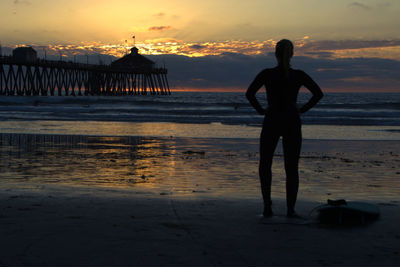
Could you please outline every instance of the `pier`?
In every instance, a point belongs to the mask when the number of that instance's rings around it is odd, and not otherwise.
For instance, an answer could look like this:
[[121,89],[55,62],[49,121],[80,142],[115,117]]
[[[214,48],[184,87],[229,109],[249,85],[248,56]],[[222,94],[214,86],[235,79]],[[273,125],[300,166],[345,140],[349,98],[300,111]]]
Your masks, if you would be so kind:
[[16,53],[12,56],[0,56],[0,95],[11,96],[92,96],[117,96],[140,95],[169,95],[171,94],[167,76],[167,68],[155,68],[153,62],[139,54],[136,47],[131,49],[132,53],[125,56],[115,61],[110,65],[102,65],[86,64],[62,61],[53,61],[40,59],[36,59],[36,52],[29,51],[22,57]]

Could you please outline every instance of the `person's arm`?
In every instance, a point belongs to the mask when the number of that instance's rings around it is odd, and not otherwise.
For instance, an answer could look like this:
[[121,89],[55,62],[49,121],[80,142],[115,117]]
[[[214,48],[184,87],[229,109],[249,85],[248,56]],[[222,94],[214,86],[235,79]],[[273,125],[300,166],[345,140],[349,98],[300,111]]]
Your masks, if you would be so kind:
[[318,84],[313,81],[311,77],[304,73],[304,80],[303,84],[312,94],[312,96],[309,101],[305,104],[299,109],[300,113],[304,113],[306,112],[313,107],[320,101],[323,96],[322,90],[321,89],[318,85]]
[[257,92],[264,84],[262,77],[263,76],[262,74],[263,72],[259,73],[253,81],[248,88],[246,93],[246,97],[255,110],[261,115],[265,115],[265,109],[263,109],[256,97],[257,96],[255,96]]

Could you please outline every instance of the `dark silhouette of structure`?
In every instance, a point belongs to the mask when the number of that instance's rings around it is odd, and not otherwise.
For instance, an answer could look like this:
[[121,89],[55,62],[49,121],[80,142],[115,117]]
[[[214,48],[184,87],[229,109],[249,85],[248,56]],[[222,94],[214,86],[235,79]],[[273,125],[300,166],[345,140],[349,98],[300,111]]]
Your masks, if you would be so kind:
[[115,61],[110,65],[101,65],[85,64],[61,61],[54,61],[37,59],[36,52],[32,47],[22,47],[14,49],[12,57],[8,57],[0,56],[0,95],[13,95],[26,96],[39,95],[43,96],[52,95],[64,96],[101,95],[167,95],[171,94],[167,77],[167,68],[156,68],[154,62],[139,54],[136,47],[131,49],[132,53],[121,58]]
[[[265,69],[258,74],[247,90],[246,96],[252,105],[260,115],[265,115],[260,140],[260,153],[259,172],[261,187],[264,203],[264,210],[263,215],[266,217],[272,216],[271,186],[272,174],[271,170],[273,157],[275,149],[280,137],[282,138],[286,179],[287,213],[288,217],[296,217],[295,208],[299,183],[298,166],[302,141],[300,113],[306,112],[316,104],[322,98],[323,94],[319,86],[303,71],[290,68],[290,60],[293,54],[293,44],[288,40],[284,39],[277,43],[275,53],[278,63],[278,67]],[[297,98],[299,90],[304,85],[313,95],[311,99],[301,108],[297,108]],[[262,86],[265,86],[267,94],[268,106],[266,110],[262,108],[255,95]]]
[[13,50],[13,59],[20,62],[35,62],[37,59],[37,52],[31,47],[18,47]]
[[128,54],[123,57],[112,62],[111,65],[113,68],[120,69],[128,68],[133,69],[140,69],[150,71],[154,68],[155,64],[156,63],[152,61],[143,56],[138,53],[138,48],[134,47],[133,47],[130,54]]

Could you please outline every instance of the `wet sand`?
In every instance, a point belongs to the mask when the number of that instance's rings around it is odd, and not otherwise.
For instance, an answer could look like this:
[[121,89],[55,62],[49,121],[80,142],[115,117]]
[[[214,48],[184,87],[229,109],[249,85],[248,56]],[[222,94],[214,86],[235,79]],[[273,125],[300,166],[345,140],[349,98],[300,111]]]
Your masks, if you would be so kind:
[[[0,134],[0,188],[26,188],[44,185],[60,185],[127,189],[140,192],[150,192],[158,194],[172,194],[185,197],[204,196],[258,199],[260,194],[258,176],[258,139],[186,138],[118,137],[101,136],[12,134]],[[328,198],[343,198],[352,200],[383,201],[400,200],[400,188],[398,181],[400,174],[400,142],[394,141],[304,140],[300,162],[300,198],[324,202]],[[273,181],[272,196],[280,198],[285,198],[285,177],[281,145],[279,143],[273,165]]]
[[[273,208],[278,217],[271,219],[259,218],[262,207],[257,178],[258,143],[256,139],[205,139],[94,137],[12,135],[2,137],[0,199],[0,266],[282,266],[295,265],[304,266],[397,266],[400,262],[400,204],[399,171],[400,149],[397,141],[326,141],[304,140],[301,167],[301,184],[297,211],[309,219],[305,220],[285,219],[284,185],[282,156],[279,148],[273,166]],[[342,228],[317,225],[309,214],[314,207],[324,202],[329,198],[341,198],[366,201],[379,205],[382,217],[377,221],[362,227]]]
[[[0,195],[0,233],[1,237],[0,266],[292,266],[398,266],[400,259],[400,234],[398,228],[400,221],[400,210],[399,203],[387,202],[379,204],[382,214],[380,220],[362,227],[346,228],[333,228],[284,217],[284,201],[275,199],[274,208],[280,217],[272,219],[260,219],[259,214],[261,207],[258,200],[204,197],[198,198],[177,198],[172,195],[134,194],[128,190],[94,189],[58,187],[43,187],[40,191],[24,190],[1,190]],[[306,214],[319,203],[301,200],[298,204],[299,213]]]

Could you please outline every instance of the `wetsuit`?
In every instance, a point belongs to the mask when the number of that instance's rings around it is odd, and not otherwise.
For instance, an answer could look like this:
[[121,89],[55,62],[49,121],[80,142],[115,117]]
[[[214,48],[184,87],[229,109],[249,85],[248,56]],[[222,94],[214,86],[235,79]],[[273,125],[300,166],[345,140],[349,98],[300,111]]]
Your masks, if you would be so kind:
[[[300,70],[289,69],[288,73],[279,67],[275,68],[266,69],[257,75],[255,79],[248,89],[247,96],[250,101],[260,114],[265,113],[264,121],[260,139],[260,159],[259,172],[262,192],[264,200],[264,204],[267,209],[271,204],[271,182],[272,174],[271,169],[273,156],[278,140],[282,137],[285,170],[286,174],[286,189],[288,214],[294,212],[294,208],[297,196],[299,182],[298,167],[302,139],[301,130],[301,122],[299,114],[306,111],[316,104],[322,96],[321,88],[304,72]],[[313,98],[299,110],[296,105],[298,92],[303,85],[313,93]],[[267,94],[268,107],[263,113],[257,101],[253,97],[259,88],[265,86]]]

